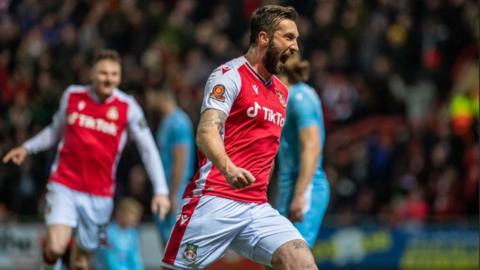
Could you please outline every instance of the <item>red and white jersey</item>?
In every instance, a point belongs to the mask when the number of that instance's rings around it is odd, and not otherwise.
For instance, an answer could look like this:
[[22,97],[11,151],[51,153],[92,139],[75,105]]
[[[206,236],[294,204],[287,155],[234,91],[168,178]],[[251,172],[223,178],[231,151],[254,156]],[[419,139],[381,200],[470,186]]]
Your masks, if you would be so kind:
[[62,184],[74,190],[100,196],[112,196],[114,191],[116,167],[127,139],[127,133],[131,135],[137,146],[150,178],[153,182],[156,193],[168,194],[168,190],[159,153],[140,107],[134,98],[115,88],[113,94],[106,100],[101,103],[90,86],[72,85],[66,90],[61,99],[60,106],[54,117],[53,122],[33,138],[23,144],[29,153],[34,153],[47,149],[60,140],[55,161],[52,167],[49,180]]
[[266,203],[267,199],[266,193],[273,162],[278,149],[282,126],[285,122],[287,95],[287,87],[273,75],[270,80],[264,80],[248,63],[245,57],[240,57],[230,61],[214,70],[206,84],[201,112],[211,108],[223,111],[228,116],[221,134],[227,154],[236,166],[246,169],[252,173],[257,180],[251,185],[241,190],[234,189],[230,186],[221,172],[199,151],[199,169],[190,182],[184,194],[184,198],[198,197],[204,195],[212,195],[245,202]]

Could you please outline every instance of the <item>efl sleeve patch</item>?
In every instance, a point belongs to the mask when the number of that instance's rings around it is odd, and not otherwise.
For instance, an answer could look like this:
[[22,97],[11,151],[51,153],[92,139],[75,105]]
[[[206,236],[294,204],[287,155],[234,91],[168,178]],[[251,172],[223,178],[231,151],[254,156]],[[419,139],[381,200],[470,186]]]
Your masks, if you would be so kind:
[[225,100],[225,89],[224,85],[220,84],[218,84],[214,86],[209,96],[209,97],[219,101],[224,102]]
[[138,126],[142,129],[144,129],[148,127],[148,124],[145,118],[141,118],[138,122]]

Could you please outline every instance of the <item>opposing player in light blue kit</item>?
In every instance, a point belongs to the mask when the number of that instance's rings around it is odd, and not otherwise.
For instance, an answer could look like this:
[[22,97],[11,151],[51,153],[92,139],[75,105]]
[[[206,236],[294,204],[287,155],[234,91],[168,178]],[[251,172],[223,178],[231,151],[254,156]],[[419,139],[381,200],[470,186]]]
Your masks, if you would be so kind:
[[160,112],[162,119],[156,132],[156,139],[162,159],[167,182],[169,184],[170,192],[171,211],[163,221],[156,216],[155,221],[161,236],[163,244],[167,242],[172,228],[176,222],[177,212],[181,210],[182,196],[186,186],[193,173],[195,162],[195,151],[193,127],[190,119],[186,113],[178,107],[174,94],[167,87],[163,87],[158,90],[150,90],[148,99],[154,108]]
[[330,190],[328,181],[322,166],[322,152],[325,140],[325,132],[320,99],[313,88],[304,83],[308,78],[310,64],[296,56],[289,59],[285,66],[281,79],[289,87],[289,96],[287,108],[287,116],[285,126],[283,127],[278,158],[278,165],[279,191],[277,197],[277,207],[280,213],[290,219],[305,239],[310,248],[313,247],[330,198]]

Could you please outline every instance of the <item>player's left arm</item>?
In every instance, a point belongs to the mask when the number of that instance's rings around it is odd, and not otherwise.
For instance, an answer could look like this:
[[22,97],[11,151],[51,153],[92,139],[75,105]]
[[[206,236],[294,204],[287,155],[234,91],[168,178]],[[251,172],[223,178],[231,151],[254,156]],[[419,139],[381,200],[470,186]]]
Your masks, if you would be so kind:
[[171,208],[171,212],[174,213],[176,212],[177,198],[177,194],[184,191],[179,189],[181,185],[184,180],[186,172],[188,171],[187,164],[187,158],[190,153],[188,137],[188,129],[182,121],[179,121],[176,126],[173,127],[174,136],[173,140],[173,148],[171,152],[172,160],[172,164],[170,194],[170,200],[172,203]]
[[305,191],[310,184],[315,173],[321,151],[321,137],[320,128],[315,120],[315,104],[305,97],[301,98],[298,96],[291,98],[296,98],[298,102],[293,107],[293,112],[297,118],[297,122],[299,125],[299,129],[298,133],[299,137],[299,174],[297,178],[292,201],[290,207],[290,218],[294,221],[301,221],[303,218],[303,214],[305,199]]
[[314,175],[321,150],[320,143],[320,133],[317,124],[312,126],[306,127],[300,130],[299,134],[300,144],[300,155],[299,174],[297,178],[294,193],[290,210],[291,220],[302,220],[303,218],[304,198],[306,189],[310,184]]
[[169,191],[166,181],[163,167],[158,150],[143,113],[136,101],[132,101],[130,105],[128,125],[129,132],[137,146],[146,170],[153,185],[155,194],[151,204],[152,212],[159,214],[162,220],[170,210]]

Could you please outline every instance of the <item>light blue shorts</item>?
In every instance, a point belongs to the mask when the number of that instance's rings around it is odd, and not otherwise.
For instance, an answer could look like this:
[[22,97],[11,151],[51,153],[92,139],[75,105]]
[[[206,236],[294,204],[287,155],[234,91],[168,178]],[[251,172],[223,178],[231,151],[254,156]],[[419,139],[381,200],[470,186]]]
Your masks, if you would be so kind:
[[[328,205],[330,197],[330,188],[327,180],[323,180],[313,184],[314,180],[307,188],[305,192],[305,198],[304,217],[301,222],[294,222],[294,226],[297,228],[305,239],[310,248],[312,248],[317,238],[320,227]],[[283,216],[288,217],[289,215],[289,209],[293,194],[293,187],[283,187],[281,183],[283,180],[281,176],[279,178],[280,183],[279,186],[279,191],[277,197],[277,209]]]

